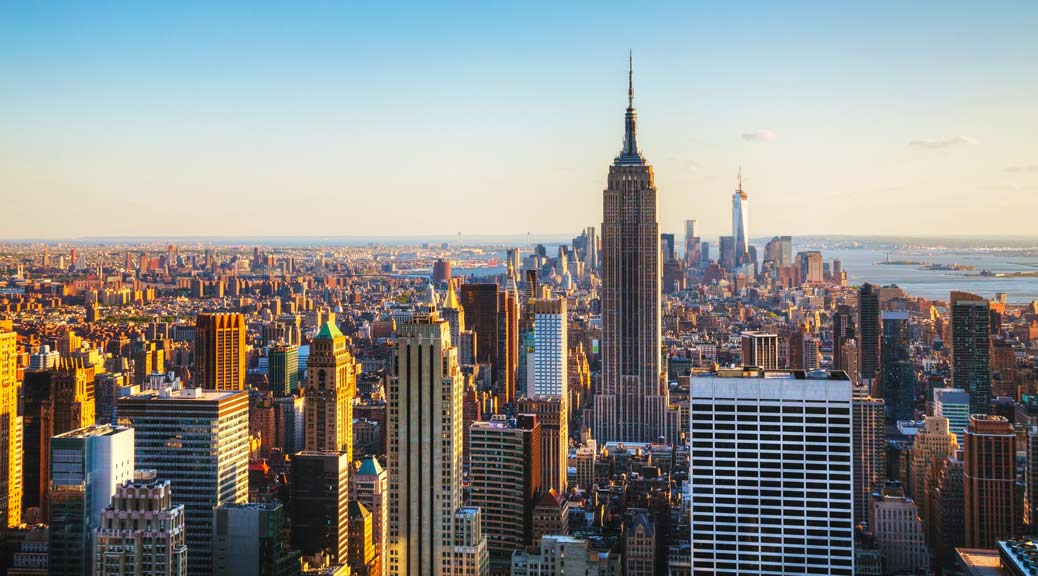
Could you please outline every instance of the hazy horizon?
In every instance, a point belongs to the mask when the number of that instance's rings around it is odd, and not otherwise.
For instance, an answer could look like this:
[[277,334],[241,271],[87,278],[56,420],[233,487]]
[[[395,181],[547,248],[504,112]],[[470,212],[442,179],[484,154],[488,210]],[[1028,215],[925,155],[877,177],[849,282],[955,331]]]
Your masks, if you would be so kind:
[[540,5],[397,9],[372,5],[277,5],[182,3],[8,3],[0,6],[0,63],[7,72],[0,98],[0,200],[5,206],[0,238],[167,237],[451,237],[570,230],[599,225],[608,166],[620,148],[626,102],[627,52],[632,49],[640,147],[656,172],[661,231],[681,235],[684,219],[695,219],[704,238],[729,233],[731,196],[740,165],[749,199],[752,237],[822,235],[1022,235],[1033,230],[1031,214],[1038,208],[1038,106],[1038,4],[1005,1],[989,3],[811,5],[698,3],[645,7],[633,21],[629,4]]

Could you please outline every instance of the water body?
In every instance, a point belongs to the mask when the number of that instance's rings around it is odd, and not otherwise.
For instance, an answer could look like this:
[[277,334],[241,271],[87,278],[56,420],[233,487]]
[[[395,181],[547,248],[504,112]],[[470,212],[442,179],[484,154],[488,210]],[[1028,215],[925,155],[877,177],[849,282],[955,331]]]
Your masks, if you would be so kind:
[[[994,272],[1038,272],[1038,256],[1023,256],[1002,254],[998,251],[934,250],[901,250],[889,252],[871,249],[822,249],[825,260],[831,264],[832,258],[839,258],[848,276],[849,284],[856,285],[866,282],[881,285],[896,284],[911,295],[932,299],[948,300],[950,292],[954,290],[970,292],[989,298],[1000,292],[1006,293],[1008,302],[1015,304],[1027,304],[1038,297],[1038,277],[997,278],[977,276],[982,269]],[[891,261],[915,261],[936,264],[962,264],[976,267],[970,271],[953,271],[921,270],[922,264],[895,265],[881,264],[887,260],[888,254]]]

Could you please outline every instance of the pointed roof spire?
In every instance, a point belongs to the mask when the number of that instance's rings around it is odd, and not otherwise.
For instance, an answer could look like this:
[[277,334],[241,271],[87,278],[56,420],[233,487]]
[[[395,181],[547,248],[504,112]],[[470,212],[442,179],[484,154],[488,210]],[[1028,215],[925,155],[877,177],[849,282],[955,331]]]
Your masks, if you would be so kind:
[[629,109],[633,108],[633,50],[629,50],[629,89],[628,93],[629,103]]
[[737,179],[737,188],[736,192],[743,200],[747,199],[747,195],[743,190],[743,183],[741,169],[741,164],[739,167]]

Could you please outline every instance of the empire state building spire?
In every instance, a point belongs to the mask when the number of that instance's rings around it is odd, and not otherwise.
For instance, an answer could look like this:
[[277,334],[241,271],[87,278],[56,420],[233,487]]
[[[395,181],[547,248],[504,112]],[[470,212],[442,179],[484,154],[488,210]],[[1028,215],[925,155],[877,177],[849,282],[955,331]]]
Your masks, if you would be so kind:
[[645,165],[646,163],[638,149],[637,143],[636,124],[637,115],[633,103],[634,92],[633,87],[633,55],[629,53],[629,78],[628,105],[625,116],[625,131],[623,147],[621,152],[614,161],[614,165]]

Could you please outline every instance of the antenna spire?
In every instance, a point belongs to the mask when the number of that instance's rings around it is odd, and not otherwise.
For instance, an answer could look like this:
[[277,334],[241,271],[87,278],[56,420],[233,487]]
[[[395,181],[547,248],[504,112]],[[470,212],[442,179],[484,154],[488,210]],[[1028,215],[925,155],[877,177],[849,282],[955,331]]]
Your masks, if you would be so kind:
[[633,51],[629,49],[629,91],[628,95],[629,101],[629,108],[633,108]]
[[742,193],[742,182],[741,165],[738,170],[737,183],[737,190]]

